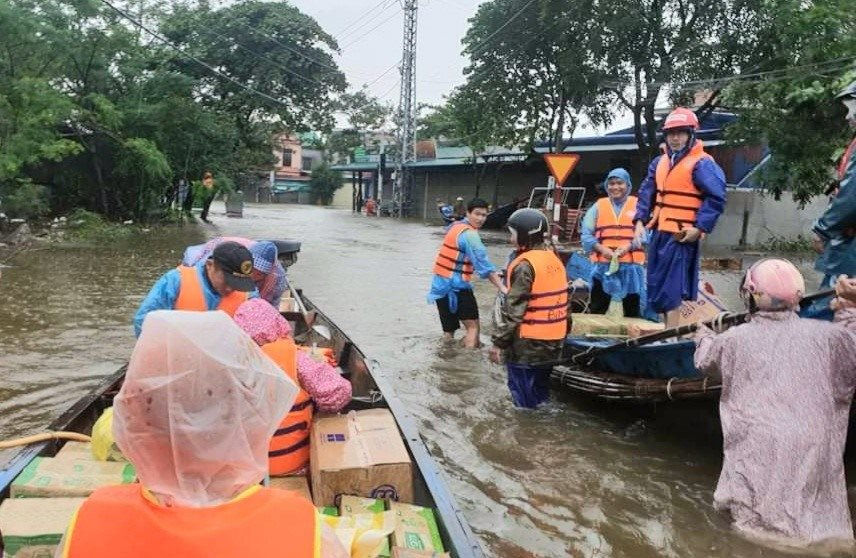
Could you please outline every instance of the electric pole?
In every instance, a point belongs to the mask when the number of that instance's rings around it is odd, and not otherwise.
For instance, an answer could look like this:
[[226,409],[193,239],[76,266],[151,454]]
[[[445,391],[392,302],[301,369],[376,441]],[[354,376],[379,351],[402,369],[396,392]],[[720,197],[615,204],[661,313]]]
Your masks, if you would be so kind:
[[415,151],[416,128],[415,115],[416,111],[415,94],[415,68],[417,21],[417,6],[418,0],[404,0],[404,21],[403,44],[399,109],[400,113],[399,131],[400,137],[400,153],[397,168],[396,187],[399,206],[399,217],[404,217],[406,212],[405,206],[411,200],[412,180],[411,170],[404,165],[414,162],[416,158]]

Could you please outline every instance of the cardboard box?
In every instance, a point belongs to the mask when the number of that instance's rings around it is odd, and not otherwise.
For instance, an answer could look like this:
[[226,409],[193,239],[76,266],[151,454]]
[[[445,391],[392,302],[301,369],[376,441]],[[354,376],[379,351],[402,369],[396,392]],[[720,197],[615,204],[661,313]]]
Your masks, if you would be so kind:
[[388,409],[370,409],[361,411],[352,411],[346,415],[316,416],[311,429],[311,476],[313,500],[316,506],[329,506],[334,504],[337,495],[347,494],[371,498],[383,498],[411,502],[413,498],[412,464],[394,418]]
[[343,495],[340,500],[339,507],[339,511],[341,516],[353,515],[361,513],[380,513],[386,510],[385,505],[382,499],[365,498],[351,495]]
[[54,459],[68,459],[75,460],[75,459],[96,461],[96,459],[92,452],[91,444],[86,442],[71,441],[67,441],[54,457]]
[[612,319],[600,314],[592,314],[574,313],[572,316],[572,323],[571,334],[579,336],[588,335],[620,335],[621,326]]
[[2,532],[5,551],[4,556],[19,558],[52,557],[75,512],[86,499],[83,498],[7,498],[0,506],[0,532]]
[[[343,495],[340,500],[339,509],[341,516],[347,516],[368,513],[381,513],[385,511],[385,502],[381,499],[364,498],[348,495]],[[390,556],[390,547],[388,537],[374,554],[378,557],[387,558]]]
[[621,326],[621,335],[629,335],[629,331],[628,326],[635,326],[640,336],[641,336],[665,330],[665,324],[640,318],[622,318],[618,319],[612,318]]
[[698,290],[698,295],[695,301],[684,301],[679,308],[679,317],[677,326],[681,326],[714,319],[719,313],[727,311],[727,307],[715,293],[712,287],[709,283],[703,281],[699,281]]
[[131,483],[135,481],[134,467],[129,463],[91,461],[79,459],[35,457],[12,483],[10,490],[11,497],[84,497],[89,495],[96,489],[102,486]]
[[451,554],[443,552],[443,553],[431,551],[418,550],[399,547],[394,547],[392,557],[395,558],[450,558]]
[[270,477],[270,487],[295,492],[297,492],[311,501],[312,499],[310,491],[308,479],[304,476],[284,476],[280,477]]
[[390,502],[390,510],[395,513],[396,525],[391,538],[393,546],[401,547],[406,549],[425,550],[440,552],[444,551],[435,517],[431,509],[397,502]]

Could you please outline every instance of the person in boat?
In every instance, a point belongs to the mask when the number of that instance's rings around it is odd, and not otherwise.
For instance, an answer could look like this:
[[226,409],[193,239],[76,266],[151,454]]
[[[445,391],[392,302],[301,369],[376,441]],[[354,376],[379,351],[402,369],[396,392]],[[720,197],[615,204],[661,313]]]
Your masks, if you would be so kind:
[[741,282],[740,293],[751,315],[749,321],[717,335],[703,327],[696,334],[695,366],[703,373],[722,379],[720,406],[725,456],[714,496],[715,508],[729,512],[736,528],[748,534],[790,545],[825,543],[853,545],[853,534],[843,464],[843,457],[852,397],[856,383],[856,322],[848,326],[799,317],[796,311],[805,288],[803,276],[789,261],[778,259],[764,259],[751,266]]
[[[820,254],[814,267],[823,274],[821,288],[832,287],[840,275],[856,276],[856,217],[856,137],[854,137],[846,149],[839,163],[831,201],[825,211],[813,224],[814,247]],[[851,128],[856,132],[856,81],[852,81],[837,97],[847,108],[846,118]],[[824,299],[814,303],[806,316],[829,318],[828,312],[824,312],[830,299]]]
[[837,297],[852,303],[856,304],[856,277],[850,278],[844,275],[841,275],[836,284],[835,289]]
[[467,204],[464,203],[464,199],[462,196],[458,196],[455,203],[453,207],[453,212],[454,220],[458,221],[464,219],[467,215],[469,211]]
[[310,455],[309,432],[314,408],[326,413],[337,413],[347,405],[352,396],[352,385],[329,364],[313,360],[307,352],[299,349],[291,335],[291,326],[279,311],[262,299],[249,299],[237,309],[234,318],[236,324],[248,334],[300,389],[297,398],[289,411],[285,414],[271,440],[268,454],[270,475],[302,474],[308,468]]
[[679,319],[679,308],[683,300],[695,300],[697,296],[700,259],[700,240],[703,234],[711,232],[724,209],[726,185],[724,173],[710,155],[705,152],[702,141],[694,136],[699,125],[696,115],[689,109],[678,107],[667,116],[662,127],[665,136],[663,154],[653,159],[639,190],[634,221],[637,244],[642,244],[650,228],[651,232],[647,255],[647,282],[648,304],[653,311],[665,315],[666,328],[675,326]]
[[487,278],[502,293],[507,291],[495,268],[488,258],[486,249],[478,233],[487,215],[487,201],[476,198],[469,202],[466,217],[452,225],[445,234],[433,266],[433,278],[427,300],[429,304],[436,303],[445,340],[451,341],[455,332],[463,322],[466,333],[462,341],[463,347],[474,348],[479,347],[479,316],[478,307],[472,288],[471,280],[474,273],[483,279]]
[[492,337],[493,345],[489,351],[489,359],[500,365],[505,357],[508,377],[507,382],[514,403],[516,407],[534,408],[548,398],[551,367],[533,364],[558,359],[561,355],[564,340],[569,328],[567,279],[563,263],[555,253],[544,244],[544,237],[548,230],[547,218],[537,209],[524,208],[513,212],[507,223],[516,252],[506,271],[507,294],[501,312],[503,320]]
[[[593,266],[589,281],[591,288],[589,309],[591,313],[605,314],[612,300],[621,300],[625,317],[642,317],[641,304],[645,294],[645,254],[643,246],[634,234],[633,220],[636,214],[637,198],[630,194],[632,183],[629,173],[624,168],[616,168],[608,173],[603,186],[608,196],[599,199],[586,213],[581,224],[581,241],[583,249],[589,256]],[[641,240],[647,242],[647,237]]]
[[214,248],[210,256],[193,266],[180,265],[161,276],[144,299],[135,315],[133,322],[136,337],[140,335],[146,315],[155,310],[183,310],[202,311],[221,310],[232,316],[237,309],[245,300],[257,296],[256,286],[252,279],[253,259],[251,252],[245,247],[235,242],[223,242]]
[[195,266],[201,261],[208,259],[215,248],[224,242],[235,242],[249,249],[252,256],[253,265],[252,278],[261,297],[278,309],[283,294],[288,287],[286,271],[278,259],[278,251],[276,246],[273,242],[262,240],[257,241],[241,237],[217,237],[203,244],[191,246],[185,249],[181,263],[185,266]]
[[149,316],[133,352],[121,390],[115,398],[113,430],[117,446],[134,467],[140,483],[101,487],[86,499],[71,522],[57,555],[70,558],[178,556],[189,558],[281,557],[310,558],[348,556],[332,531],[322,523],[314,504],[298,493],[260,486],[267,473],[269,440],[297,394],[296,386],[224,313],[156,311]]
[[454,207],[450,204],[445,203],[442,199],[437,199],[437,208],[444,223],[444,225],[448,226],[452,224],[455,220]]

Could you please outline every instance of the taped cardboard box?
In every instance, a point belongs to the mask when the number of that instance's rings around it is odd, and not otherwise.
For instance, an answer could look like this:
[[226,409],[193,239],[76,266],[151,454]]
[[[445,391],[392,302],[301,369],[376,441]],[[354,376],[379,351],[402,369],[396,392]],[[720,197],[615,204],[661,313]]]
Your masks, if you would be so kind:
[[10,489],[11,497],[84,497],[89,495],[96,489],[102,486],[133,483],[136,479],[134,467],[130,463],[90,461],[79,459],[35,457],[12,483]]
[[412,464],[394,418],[388,409],[370,409],[361,411],[352,411],[346,415],[316,416],[311,431],[311,478],[313,499],[316,506],[326,506],[335,505],[336,496],[348,494],[370,498],[383,498],[411,502],[413,498]]
[[621,335],[621,325],[616,322],[612,319],[600,314],[592,314],[574,313],[572,316],[572,325],[571,334],[580,336],[587,335]]
[[442,552],[418,550],[399,547],[394,547],[392,557],[395,558],[450,558],[450,553]]
[[435,551],[440,552],[445,551],[433,511],[429,508],[395,502],[390,502],[390,510],[395,513],[396,525],[391,538],[393,547],[401,547],[407,549]]
[[67,441],[54,457],[54,459],[73,460],[88,460],[95,461],[96,459],[92,453],[91,444],[85,442],[71,441]]
[[2,532],[5,551],[4,556],[18,558],[52,558],[75,512],[84,502],[85,498],[9,498],[0,503],[0,532]]
[[311,501],[312,499],[310,491],[308,479],[304,476],[284,476],[280,477],[270,477],[270,487],[288,491],[296,492]]
[[[351,495],[343,495],[340,500],[339,509],[341,516],[347,516],[368,513],[373,514],[378,513],[382,513],[386,510],[384,501],[381,499],[365,498]],[[388,538],[386,538],[380,546],[373,554],[378,557],[385,558],[390,557],[390,547]]]

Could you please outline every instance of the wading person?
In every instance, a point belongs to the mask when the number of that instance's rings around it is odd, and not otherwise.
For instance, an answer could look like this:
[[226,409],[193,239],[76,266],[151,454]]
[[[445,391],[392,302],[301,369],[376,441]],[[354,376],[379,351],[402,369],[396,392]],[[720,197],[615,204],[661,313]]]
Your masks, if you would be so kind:
[[307,352],[298,349],[291,335],[291,327],[279,311],[261,298],[245,301],[237,310],[234,316],[235,323],[246,332],[300,389],[291,409],[284,416],[271,440],[269,451],[269,471],[271,475],[302,474],[308,469],[310,454],[310,428],[314,409],[327,413],[337,413],[349,403],[352,393],[352,385],[329,364],[313,360]]
[[454,333],[463,322],[466,332],[462,341],[463,347],[474,348],[479,347],[479,313],[471,282],[473,274],[489,279],[501,293],[506,291],[494,266],[488,258],[487,253],[478,233],[487,215],[487,202],[477,198],[469,202],[465,218],[451,226],[446,233],[435,260],[431,288],[427,298],[428,304],[436,302],[445,339],[452,340]]
[[[837,179],[836,192],[830,204],[813,226],[815,248],[821,254],[816,263],[816,269],[824,274],[822,287],[827,288],[832,286],[840,275],[856,276],[856,209],[856,137],[854,137],[844,153],[837,169]],[[856,80],[848,85],[837,97],[847,108],[846,118],[852,129],[856,130]],[[828,305],[828,300],[817,302],[812,308]]]
[[798,317],[796,310],[804,291],[804,279],[788,260],[764,259],[751,266],[742,281],[741,294],[752,319],[717,336],[705,328],[696,333],[695,366],[702,372],[722,379],[720,409],[724,446],[722,471],[714,494],[715,508],[729,512],[736,528],[746,533],[798,546],[824,542],[852,545],[853,535],[843,464],[843,456],[851,404],[856,381],[856,323],[849,330],[837,324]]
[[593,267],[590,279],[591,291],[589,308],[591,313],[605,314],[612,300],[621,300],[625,317],[642,317],[641,304],[645,295],[645,251],[635,237],[633,221],[636,213],[637,197],[630,195],[632,183],[628,172],[621,167],[609,172],[603,184],[608,196],[600,198],[586,213],[581,224],[581,238],[583,250],[589,254]]
[[123,386],[114,401],[113,431],[117,445],[135,468],[139,483],[101,487],[85,500],[72,521],[57,556],[72,558],[179,556],[183,558],[291,557],[300,558],[348,556],[330,529],[325,528],[311,502],[297,493],[260,486],[268,467],[268,444],[280,421],[293,403],[297,388],[228,317],[222,314],[160,311],[151,314],[133,351]]
[[506,273],[507,293],[502,310],[503,322],[492,337],[493,345],[489,352],[490,361],[500,364],[505,356],[508,379],[508,386],[515,406],[533,408],[547,399],[549,395],[548,383],[551,367],[533,364],[559,359],[568,329],[568,304],[567,281],[564,265],[555,253],[544,245],[544,237],[548,229],[547,218],[539,211],[528,207],[514,212],[508,221],[512,244],[516,247],[516,256],[509,264]]
[[254,283],[252,279],[253,262],[252,255],[248,249],[234,242],[224,242],[216,247],[208,258],[200,261],[192,267],[182,265],[165,273],[155,284],[141,304],[134,318],[135,335],[139,337],[146,315],[152,311],[166,309],[200,311],[222,310],[231,316],[246,299],[256,296]]
[[455,221],[454,208],[452,205],[445,203],[442,199],[437,199],[436,201],[438,212],[439,212],[445,226],[449,226]]
[[667,329],[678,324],[680,306],[683,300],[695,300],[697,296],[701,235],[712,231],[725,205],[725,179],[723,171],[703,148],[702,141],[694,137],[699,124],[696,116],[690,109],[679,107],[667,116],[662,129],[665,142],[664,153],[653,160],[639,189],[636,214],[634,219],[636,242],[641,245],[647,233],[646,228],[652,230],[647,253],[647,285],[648,303],[653,311],[664,314]]
[[217,194],[217,190],[214,178],[211,172],[205,172],[203,176],[203,182],[202,180],[203,190],[202,211],[200,217],[205,223],[210,223],[207,217],[209,212],[210,206]]
[[273,242],[261,240],[257,241],[241,237],[217,237],[204,244],[191,246],[186,248],[182,259],[182,266],[193,266],[209,258],[216,247],[225,242],[235,242],[249,249],[252,256],[253,266],[252,277],[260,297],[278,309],[283,294],[288,285],[286,278],[286,270],[279,261],[277,247]]

